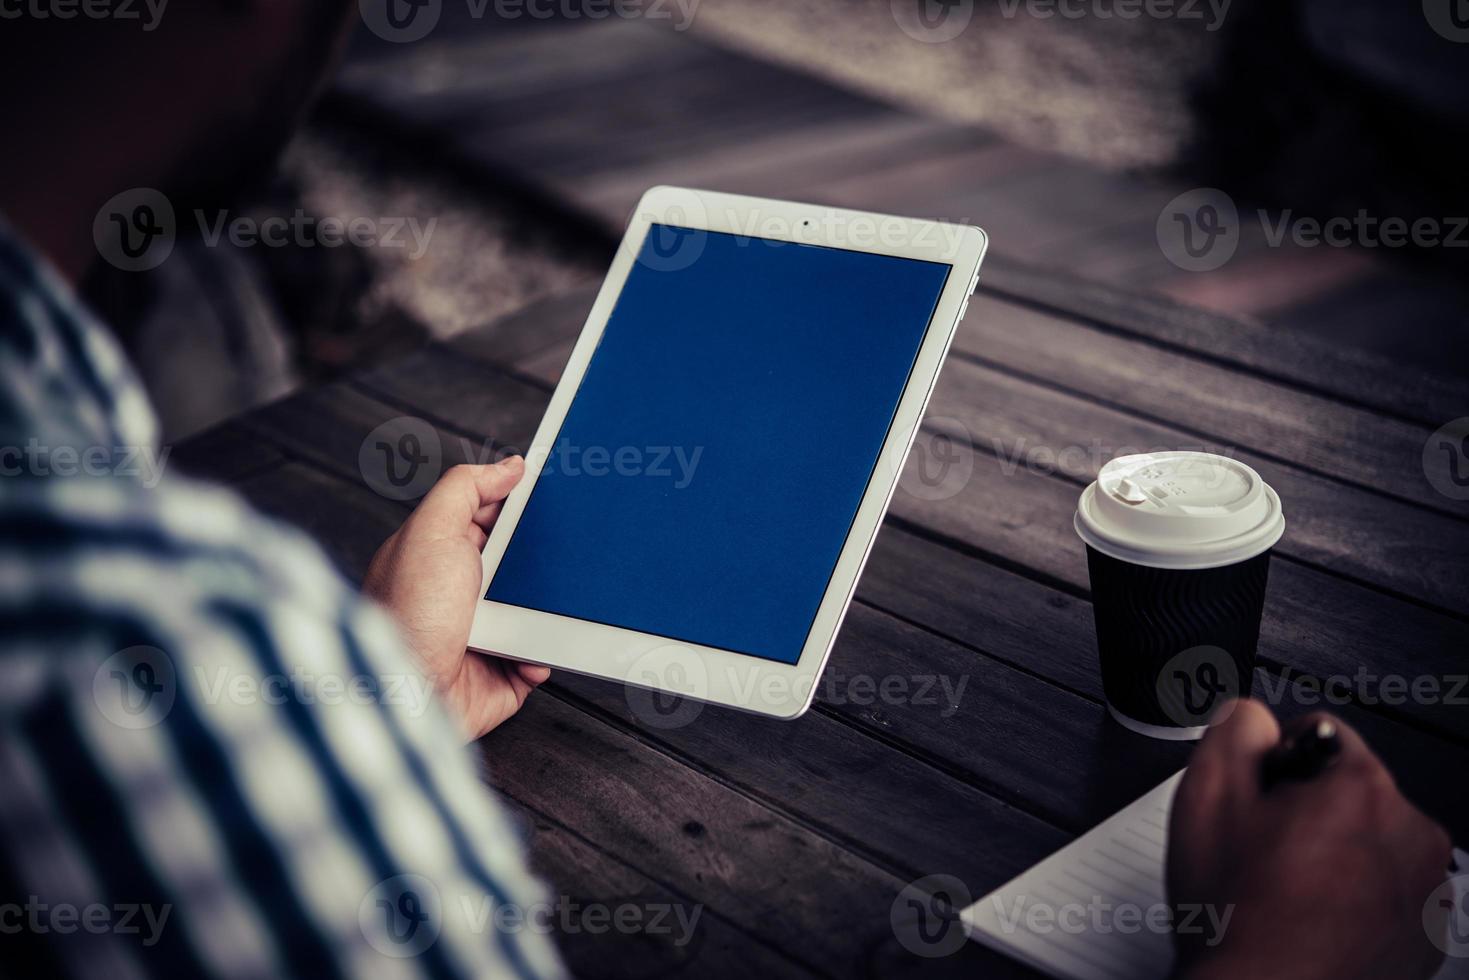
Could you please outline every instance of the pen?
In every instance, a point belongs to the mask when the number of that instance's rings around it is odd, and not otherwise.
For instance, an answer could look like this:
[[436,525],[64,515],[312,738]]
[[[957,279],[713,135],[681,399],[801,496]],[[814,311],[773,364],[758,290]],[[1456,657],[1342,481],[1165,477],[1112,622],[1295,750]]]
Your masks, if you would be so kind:
[[1337,725],[1329,719],[1322,719],[1306,731],[1283,738],[1279,744],[1268,752],[1263,761],[1261,778],[1263,788],[1267,791],[1282,780],[1305,780],[1316,776],[1332,762],[1339,752],[1341,747]]

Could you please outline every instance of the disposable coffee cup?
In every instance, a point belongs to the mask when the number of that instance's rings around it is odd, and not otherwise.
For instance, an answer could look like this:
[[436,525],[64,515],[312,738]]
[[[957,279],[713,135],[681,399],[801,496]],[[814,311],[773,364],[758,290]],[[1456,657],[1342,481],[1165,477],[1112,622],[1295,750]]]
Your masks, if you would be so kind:
[[1222,456],[1197,452],[1166,452],[1119,457],[1107,463],[1081,496],[1073,524],[1086,545],[1103,689],[1110,714],[1126,728],[1155,738],[1185,740],[1201,738],[1219,705],[1230,698],[1247,696],[1251,689],[1271,551],[1285,530],[1280,498],[1251,467]]

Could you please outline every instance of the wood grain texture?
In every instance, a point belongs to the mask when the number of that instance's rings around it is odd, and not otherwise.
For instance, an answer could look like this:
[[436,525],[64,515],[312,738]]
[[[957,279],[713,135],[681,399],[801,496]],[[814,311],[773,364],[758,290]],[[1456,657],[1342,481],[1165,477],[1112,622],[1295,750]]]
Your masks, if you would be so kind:
[[[881,534],[857,595],[865,602],[923,624],[930,630],[1098,704],[1103,703],[1090,608],[1083,599],[889,526]],[[1257,672],[1253,694],[1266,699],[1277,713],[1291,718],[1320,708],[1334,711],[1360,730],[1395,770],[1407,791],[1462,838],[1469,834],[1469,816],[1457,801],[1458,790],[1444,781],[1445,767],[1469,763],[1469,753],[1460,740],[1430,736],[1361,706],[1326,704],[1318,691],[1298,679],[1285,686],[1278,672]],[[1151,751],[1158,744],[1108,723],[1096,732],[1106,745],[1084,748],[1144,764],[1137,751]],[[1388,671],[1409,675],[1427,672],[1406,657],[1388,666]],[[1459,705],[1439,705],[1450,720],[1445,727],[1460,730],[1452,716],[1465,710]],[[1463,676],[1461,665],[1440,676]],[[1274,570],[1269,601],[1276,602]]]
[[297,528],[319,544],[332,562],[348,581],[360,584],[375,551],[402,521],[403,513],[394,503],[369,494],[353,494],[351,486],[306,464],[291,461],[275,469],[252,477],[237,485],[237,489],[262,512]]
[[[552,906],[553,935],[571,976],[588,977],[607,976],[609,963],[622,965],[615,974],[635,980],[674,976],[698,976],[739,980],[755,972],[768,977],[806,977],[819,975],[765,943],[755,934],[740,929],[697,901],[656,882],[634,868],[615,859],[555,819],[505,795],[506,804],[518,813],[528,832],[528,849],[533,871],[548,885],[544,900]],[[612,917],[625,912],[628,927],[617,928]]]
[[[1288,508],[1288,537],[1279,550],[1308,564],[1275,563],[1261,649],[1274,663],[1321,678],[1352,675],[1364,668],[1379,678],[1404,671],[1439,678],[1447,692],[1464,672],[1461,651],[1469,648],[1469,628],[1460,618],[1422,611],[1414,602],[1429,602],[1463,614],[1469,595],[1469,527],[1457,520],[1180,429],[1002,371],[951,357],[936,391],[927,422],[929,452],[936,432],[971,441],[980,448],[967,461],[978,485],[931,505],[900,489],[893,511],[929,530],[982,549],[987,554],[1085,590],[1084,552],[1070,525],[1078,491],[1104,460],[1122,449],[1205,448],[1226,451],[1257,468],[1282,494]],[[1084,384],[1085,351],[1094,334],[1085,327],[991,298],[976,297],[955,346],[958,351],[991,350],[985,338],[1004,331],[1012,339],[994,349],[1023,351],[1042,326],[1056,341],[1045,355],[1072,368],[1062,379]],[[1381,705],[1459,737],[1469,732],[1469,715],[1460,703]],[[548,384],[555,380],[579,328],[569,318],[550,330],[564,339],[518,367]],[[1178,369],[1225,371],[1210,364],[1190,364]],[[1026,451],[1040,448],[1044,454],[1027,461]],[[1351,577],[1384,590],[1361,588]],[[906,486],[921,491],[910,472]]]
[[1422,452],[1433,428],[1404,422],[1134,339],[1105,333],[1054,317],[981,298],[974,303],[955,343],[957,351],[1076,391],[1149,420],[1175,424],[1188,431],[1280,461],[1461,518],[1469,517],[1469,503],[1452,501],[1435,490],[1423,475]]
[[[673,732],[647,726],[615,685],[559,675],[523,714],[484,743],[496,785],[536,813],[532,852],[561,892],[588,897],[659,896],[705,906],[709,930],[692,953],[637,936],[616,938],[615,975],[702,974],[703,948],[721,948],[774,975],[899,975],[936,969],[898,946],[887,919],[901,883],[934,870],[958,875],[979,895],[1113,811],[1187,760],[1188,747],[1158,743],[1125,732],[1105,718],[1095,670],[1090,613],[1075,554],[1049,530],[1064,524],[1076,492],[1073,480],[1029,474],[1024,481],[980,475],[933,511],[960,516],[956,524],[907,512],[899,522],[953,545],[890,527],[881,535],[814,710],[791,726],[711,707]],[[534,426],[547,392],[514,376],[433,348],[413,361],[281,403],[251,419],[249,428],[298,461],[246,480],[244,489],[261,507],[304,524],[351,577],[359,575],[374,545],[400,522],[408,505],[374,496],[356,468],[362,438],[384,420],[409,411],[433,422],[452,463],[456,445],[482,446],[493,425],[522,434]],[[1342,712],[1386,757],[1409,794],[1463,835],[1465,828],[1443,774],[1469,763],[1460,749],[1367,711]],[[855,678],[966,680],[956,704],[882,701]],[[1014,965],[973,945],[937,966],[937,972],[1026,975]],[[570,955],[595,959],[590,942],[563,936]],[[1283,712],[1305,710],[1288,696]]]
[[1379,354],[1304,332],[1278,328],[1249,316],[1230,316],[1183,304],[1164,295],[1084,279],[1066,272],[1013,261],[1001,254],[986,269],[981,282],[984,291],[1037,306],[1123,334],[1214,359],[1241,370],[1434,427],[1463,413],[1469,405],[1469,393],[1462,382],[1447,374],[1407,367]]
[[[1027,572],[1021,576],[965,556],[966,578],[975,583],[998,573],[999,588],[981,604],[964,605],[971,617],[987,609],[1026,611],[1013,626],[1016,651],[1032,641],[1036,622],[1048,622],[1048,630],[1066,629],[1076,643],[1074,656],[1016,664],[1068,689],[1096,697],[1089,612],[1065,590],[1084,595],[1086,584],[1081,545],[1068,525],[1076,489],[1065,481],[1022,471],[1006,475],[993,458],[977,455],[969,483],[952,499],[934,503],[900,490],[894,505],[895,514],[930,533],[939,534]],[[1315,677],[1351,676],[1361,667],[1380,677],[1391,673],[1426,674],[1444,679],[1445,687],[1464,672],[1454,652],[1467,634],[1463,623],[1427,614],[1383,597],[1349,585],[1341,607],[1323,606],[1323,578],[1328,592],[1332,580],[1307,568],[1276,562],[1262,637],[1262,655],[1276,666]],[[1373,705],[1376,711],[1408,717],[1455,735],[1463,735],[1462,710],[1452,703]],[[1042,789],[1031,786],[1025,799],[1064,825],[1085,826],[1090,814],[1058,815]],[[885,607],[911,621],[932,624],[942,632],[940,611],[923,607],[913,610],[902,604]],[[1054,578],[1060,588],[1048,588],[1022,603],[1029,577]],[[483,384],[468,386],[476,398],[495,399],[491,373],[483,374]],[[863,582],[882,579],[881,565],[875,557]],[[915,582],[929,577],[924,565],[910,570]],[[352,472],[337,456],[334,464],[347,480]],[[1399,641],[1390,648],[1380,642],[1389,630]],[[1000,621],[987,636],[1001,636]],[[966,672],[956,669],[949,672],[955,679]],[[880,720],[866,719],[875,729]]]
[[213,427],[171,446],[168,461],[184,475],[202,477],[218,481],[234,482],[278,465],[284,458],[270,443],[262,440],[243,421],[236,419]]
[[[1152,228],[1166,202],[1185,187],[1101,172],[1061,158],[1000,143],[982,131],[914,117],[780,68],[639,25],[617,24],[477,40],[346,73],[337,89],[342,94],[432,130],[495,170],[519,173],[601,220],[612,238],[646,187],[669,183],[976,223],[990,230],[994,248],[984,287],[1154,342],[1199,352],[1256,373],[1436,427],[1466,409],[1465,386],[1451,376],[1422,370],[1407,374],[1385,356],[1308,331],[1274,330],[1257,320],[1188,307],[1141,288],[1157,281],[1177,294],[1186,279],[1193,294],[1218,282],[1236,308],[1278,309],[1347,287],[1351,279],[1309,272],[1325,266],[1352,268],[1319,250],[1265,248],[1256,225],[1248,223],[1239,254],[1223,271],[1184,277],[1165,263]],[[575,68],[550,73],[545,58]]]
[[[1355,585],[1299,564],[1273,561],[1260,640],[1262,658],[1320,678],[1355,675],[1361,668],[1378,677],[1394,674],[1425,674],[1446,680],[1465,674],[1462,652],[1469,641],[1469,624]],[[1079,489],[1072,482],[1018,467],[1012,470],[994,456],[974,452],[966,483],[951,497],[932,501],[900,488],[894,498],[891,514],[912,526],[974,550],[982,556],[1084,596],[1088,587],[1085,548],[1071,525]],[[1412,703],[1374,708],[1410,717],[1462,738],[1469,730],[1464,706],[1455,702]],[[944,453],[933,442],[942,437],[927,431],[919,436],[917,453]],[[913,487],[918,477],[910,470],[923,459],[917,454],[905,479]]]
[[[554,697],[531,698],[514,724],[503,726],[481,742],[490,763],[490,784],[514,798],[534,801],[538,810],[557,815],[587,839],[611,843],[622,856],[636,857],[636,866],[792,954],[816,972],[844,976],[858,972],[863,951],[886,934],[888,909],[904,882],[796,823]],[[833,879],[844,883],[840,893],[822,885]]]
[[[967,434],[984,450],[1012,465],[1060,474],[1084,486],[1108,458],[1125,453],[1169,449],[1199,449],[1221,453],[1252,466],[1280,494],[1287,516],[1287,531],[1279,551],[1401,594],[1428,599],[1441,607],[1461,613],[1469,611],[1469,523],[1303,469],[1273,454],[1263,455],[1228,435],[1217,436],[1139,416],[1095,397],[1086,378],[1090,336],[1084,327],[1050,321],[1048,315],[985,297],[976,297],[956,345],[960,355],[949,360],[930,407],[929,427],[963,437]],[[1045,330],[1049,361],[1065,363],[1042,374],[1029,373],[1037,354],[1014,355],[1014,347],[1027,347]],[[1002,345],[988,342],[997,333],[1012,339]]]

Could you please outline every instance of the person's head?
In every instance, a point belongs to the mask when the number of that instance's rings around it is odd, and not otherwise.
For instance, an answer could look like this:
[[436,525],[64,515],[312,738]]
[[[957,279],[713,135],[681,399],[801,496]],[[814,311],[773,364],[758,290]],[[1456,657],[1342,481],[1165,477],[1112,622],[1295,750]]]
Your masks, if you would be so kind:
[[0,0],[0,125],[5,133],[6,151],[0,154],[0,211],[74,278],[90,263],[91,216],[110,196],[139,186],[160,189],[180,208],[224,202],[267,170],[333,62],[356,4],[346,0],[89,0]]

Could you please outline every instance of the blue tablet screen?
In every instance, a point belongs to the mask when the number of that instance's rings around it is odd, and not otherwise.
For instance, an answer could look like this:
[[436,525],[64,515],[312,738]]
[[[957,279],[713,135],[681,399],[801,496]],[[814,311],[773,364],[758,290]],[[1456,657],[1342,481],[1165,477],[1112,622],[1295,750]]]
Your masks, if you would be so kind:
[[650,230],[487,593],[486,599],[790,663],[797,661],[878,457],[951,267],[944,264],[654,225]]

